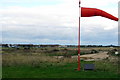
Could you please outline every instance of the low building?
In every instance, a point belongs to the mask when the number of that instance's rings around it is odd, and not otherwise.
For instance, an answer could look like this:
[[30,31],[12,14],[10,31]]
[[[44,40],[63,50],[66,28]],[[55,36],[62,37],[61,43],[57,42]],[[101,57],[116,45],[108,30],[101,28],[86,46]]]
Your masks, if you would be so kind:
[[40,45],[40,47],[59,47],[61,45],[56,45],[58,44],[54,45]]

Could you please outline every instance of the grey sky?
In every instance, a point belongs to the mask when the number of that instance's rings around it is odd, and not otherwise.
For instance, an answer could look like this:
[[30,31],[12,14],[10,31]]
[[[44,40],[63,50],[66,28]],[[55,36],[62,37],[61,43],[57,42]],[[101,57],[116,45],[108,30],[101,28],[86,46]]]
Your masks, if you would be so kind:
[[[0,19],[0,23],[2,26],[2,42],[5,43],[23,43],[42,44],[46,43],[57,44],[77,44],[78,30],[78,20],[79,12],[78,4],[78,0],[43,0],[17,0],[1,0],[0,2],[5,4],[0,6],[1,7],[0,12],[1,17]],[[101,44],[105,45],[112,44],[117,44],[117,39],[118,31],[117,33],[118,23],[116,22],[105,18],[99,17],[91,17],[87,18],[81,18],[81,44]],[[93,0],[82,0],[82,2],[81,6],[89,7],[93,7],[101,9],[106,11],[117,17],[118,13],[118,1],[120,0],[103,0],[99,1]]]

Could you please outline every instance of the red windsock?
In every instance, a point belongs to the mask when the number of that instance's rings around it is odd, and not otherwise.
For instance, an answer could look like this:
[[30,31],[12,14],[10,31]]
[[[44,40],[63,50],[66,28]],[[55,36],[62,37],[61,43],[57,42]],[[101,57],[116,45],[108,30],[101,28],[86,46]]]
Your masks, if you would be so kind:
[[113,16],[113,15],[110,14],[102,10],[94,8],[89,8],[81,7],[81,17],[87,17],[96,16],[100,16],[108,18],[112,20],[118,21],[118,18]]

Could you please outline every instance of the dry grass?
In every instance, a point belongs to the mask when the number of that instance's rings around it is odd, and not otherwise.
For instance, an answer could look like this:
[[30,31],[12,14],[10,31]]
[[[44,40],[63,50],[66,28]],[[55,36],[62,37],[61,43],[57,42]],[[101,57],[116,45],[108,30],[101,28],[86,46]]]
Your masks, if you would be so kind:
[[35,66],[39,66],[43,65],[47,63],[47,64],[51,64],[54,65],[55,63],[55,65],[59,64],[70,63],[76,62],[76,59],[64,58],[58,59],[51,56],[46,56],[42,54],[39,54],[36,53],[32,54],[26,54],[28,55],[20,54],[5,54],[2,56],[3,66],[15,66],[24,65]]
[[[48,66],[51,65],[55,65],[55,66],[59,65],[63,65],[67,63],[77,63],[77,59],[75,58],[55,58],[54,55],[52,56],[47,56],[46,50],[48,53],[49,54],[53,54],[58,53],[59,54],[63,54],[63,51],[61,51],[57,52],[57,51],[53,53],[53,50],[55,49],[35,49],[35,50],[33,49],[29,51],[20,49],[21,50],[14,50],[10,49],[12,50],[4,50],[2,56],[3,66],[26,66],[41,67],[46,67],[48,64]],[[117,69],[116,65],[117,66],[118,65],[115,59],[113,63],[113,59],[112,62],[110,61],[111,59],[109,61],[105,60],[101,61],[97,61],[95,62],[96,68],[96,70],[105,71],[116,71]],[[88,52],[92,50],[92,49],[97,50],[104,50],[102,51],[106,50],[104,51],[111,49],[109,48],[81,48],[81,50],[86,52],[87,50]],[[68,50],[67,51],[69,54],[70,52],[69,50]],[[73,53],[72,51],[71,54],[72,53]]]
[[104,71],[108,71],[113,72],[120,73],[118,69],[118,65],[120,65],[116,63],[114,64],[112,63],[108,60],[101,60],[99,61],[95,61],[96,69],[97,70]]

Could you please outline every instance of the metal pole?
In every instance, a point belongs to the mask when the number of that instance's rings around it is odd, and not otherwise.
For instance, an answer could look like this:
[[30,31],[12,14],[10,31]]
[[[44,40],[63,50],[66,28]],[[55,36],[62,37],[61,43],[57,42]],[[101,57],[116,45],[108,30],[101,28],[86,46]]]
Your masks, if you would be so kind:
[[78,36],[78,69],[76,70],[80,71],[81,66],[80,65],[80,15],[81,17],[80,13],[81,15],[80,11],[81,13],[80,8],[80,0],[79,1],[79,23]]

